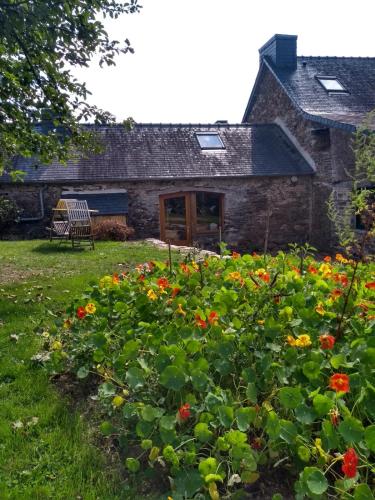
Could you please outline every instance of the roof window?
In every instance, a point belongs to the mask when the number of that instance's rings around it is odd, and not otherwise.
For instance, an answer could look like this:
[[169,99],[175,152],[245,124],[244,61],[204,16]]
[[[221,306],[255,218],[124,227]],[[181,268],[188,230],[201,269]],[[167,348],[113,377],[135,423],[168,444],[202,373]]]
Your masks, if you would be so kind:
[[196,133],[196,136],[198,141],[201,148],[202,149],[225,149],[225,147],[218,133]]
[[346,89],[336,77],[332,76],[317,76],[316,78],[326,91],[331,92],[342,92],[347,93]]

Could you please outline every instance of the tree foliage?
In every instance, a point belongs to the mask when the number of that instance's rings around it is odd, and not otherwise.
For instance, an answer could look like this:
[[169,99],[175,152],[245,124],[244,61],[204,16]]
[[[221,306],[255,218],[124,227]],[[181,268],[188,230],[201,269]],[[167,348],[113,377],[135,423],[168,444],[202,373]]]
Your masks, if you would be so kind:
[[122,42],[110,38],[99,16],[117,18],[122,14],[137,13],[140,8],[137,0],[122,1],[114,0],[0,0],[0,170],[11,170],[11,159],[16,155],[36,158],[39,162],[47,163],[56,158],[61,162],[65,162],[72,147],[81,150],[93,150],[95,142],[90,132],[82,130],[78,122],[89,121],[99,124],[114,121],[113,115],[87,103],[86,99],[89,92],[85,84],[76,80],[72,74],[72,68],[87,66],[94,55],[99,55],[99,66],[115,64],[115,57],[121,53],[134,52],[128,39]]

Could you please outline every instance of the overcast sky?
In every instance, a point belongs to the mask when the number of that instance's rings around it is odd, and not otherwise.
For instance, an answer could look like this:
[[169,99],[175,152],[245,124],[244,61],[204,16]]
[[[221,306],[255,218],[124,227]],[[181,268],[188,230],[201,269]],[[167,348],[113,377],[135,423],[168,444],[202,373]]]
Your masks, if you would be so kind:
[[123,40],[129,38],[136,53],[118,56],[116,67],[99,69],[96,63],[87,69],[76,71],[76,76],[86,82],[93,95],[90,101],[114,114],[119,122],[131,115],[137,122],[170,123],[210,123],[222,118],[236,124],[241,121],[258,69],[259,59],[258,49],[276,33],[298,35],[297,46],[298,55],[341,56],[375,56],[375,0],[231,0],[138,0],[144,6],[140,14],[127,15],[105,24],[112,38]]

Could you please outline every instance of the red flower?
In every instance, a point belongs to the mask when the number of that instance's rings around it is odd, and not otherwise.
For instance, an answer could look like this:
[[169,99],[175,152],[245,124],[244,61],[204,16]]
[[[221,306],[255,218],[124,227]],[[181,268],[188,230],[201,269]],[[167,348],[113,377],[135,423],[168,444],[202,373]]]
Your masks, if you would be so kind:
[[259,437],[257,437],[253,439],[251,443],[251,447],[256,450],[258,450],[262,448],[262,439]]
[[181,290],[179,287],[176,287],[172,289],[171,296],[173,298],[177,296]]
[[180,263],[180,269],[186,274],[190,274],[190,270],[188,266],[184,263]]
[[208,317],[208,322],[212,325],[217,325],[219,317],[217,313],[218,312],[212,311],[211,312]]
[[295,266],[292,265],[291,268],[293,270],[298,274],[300,274],[300,269]]
[[240,254],[237,252],[233,251],[232,254],[232,259],[236,259],[240,258]]
[[336,288],[332,290],[330,296],[331,294],[331,296],[334,300],[338,298],[343,295],[343,291],[337,288]]
[[178,416],[180,420],[184,421],[188,419],[189,418],[191,414],[190,409],[190,404],[188,403],[186,403],[180,407],[178,411]]
[[267,283],[269,283],[270,279],[270,277],[269,273],[265,272],[263,273],[258,274],[258,277],[263,281]]
[[325,256],[323,260],[326,262],[331,262],[331,257],[329,256]]
[[160,289],[164,290],[164,289],[169,287],[170,285],[168,279],[164,277],[162,277],[157,280],[157,284]]
[[349,448],[346,452],[343,457],[343,462],[344,462],[341,468],[342,472],[344,473],[346,477],[350,478],[354,478],[356,476],[357,470],[358,461],[358,457],[354,449],[355,448]]
[[146,275],[142,274],[138,277],[139,282],[140,280],[141,282],[145,280],[145,276]]
[[118,284],[120,280],[119,277],[118,273],[114,273],[112,277],[112,283],[114,284]]
[[345,287],[347,286],[349,281],[346,275],[340,275],[340,280],[342,285]]
[[334,336],[326,334],[319,336],[320,344],[322,345],[320,345],[322,349],[327,350],[333,349],[334,345],[336,340]]
[[82,319],[87,315],[85,308],[82,306],[81,306],[77,308],[76,314],[77,318]]
[[207,323],[197,314],[196,316],[195,314],[196,325],[203,329],[207,328]]
[[330,381],[329,385],[331,389],[335,390],[337,392],[343,392],[347,393],[350,389],[349,384],[349,378],[346,374],[336,373],[330,377]]
[[375,288],[375,282],[369,282],[365,284],[365,288],[372,290],[374,290]]

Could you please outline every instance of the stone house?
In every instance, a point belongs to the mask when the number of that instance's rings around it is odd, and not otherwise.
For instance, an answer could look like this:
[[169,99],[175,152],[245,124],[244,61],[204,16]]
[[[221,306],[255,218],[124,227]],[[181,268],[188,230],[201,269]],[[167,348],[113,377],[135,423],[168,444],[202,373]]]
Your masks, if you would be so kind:
[[15,184],[5,177],[0,179],[0,193],[15,199],[23,210],[23,223],[19,226],[23,234],[38,235],[48,223],[53,209],[60,197],[86,197],[90,207],[98,209],[100,217],[125,217],[138,238],[155,237],[178,244],[198,243],[211,247],[221,239],[234,246],[248,250],[262,248],[267,227],[269,232],[269,248],[283,247],[288,243],[309,241],[319,247],[328,247],[332,241],[332,229],[326,214],[326,201],[331,191],[335,190],[344,197],[351,186],[345,172],[354,163],[349,141],[351,135],[368,111],[375,108],[375,58],[324,58],[296,57],[296,36],[276,35],[260,51],[260,66],[259,73],[241,124],[216,123],[207,125],[179,124],[136,124],[129,133],[121,126],[102,126],[95,129],[103,148],[102,153],[87,158],[73,157],[66,167],[55,163],[49,166],[32,167],[34,162],[20,158],[16,160],[16,168],[26,171],[24,182]]

